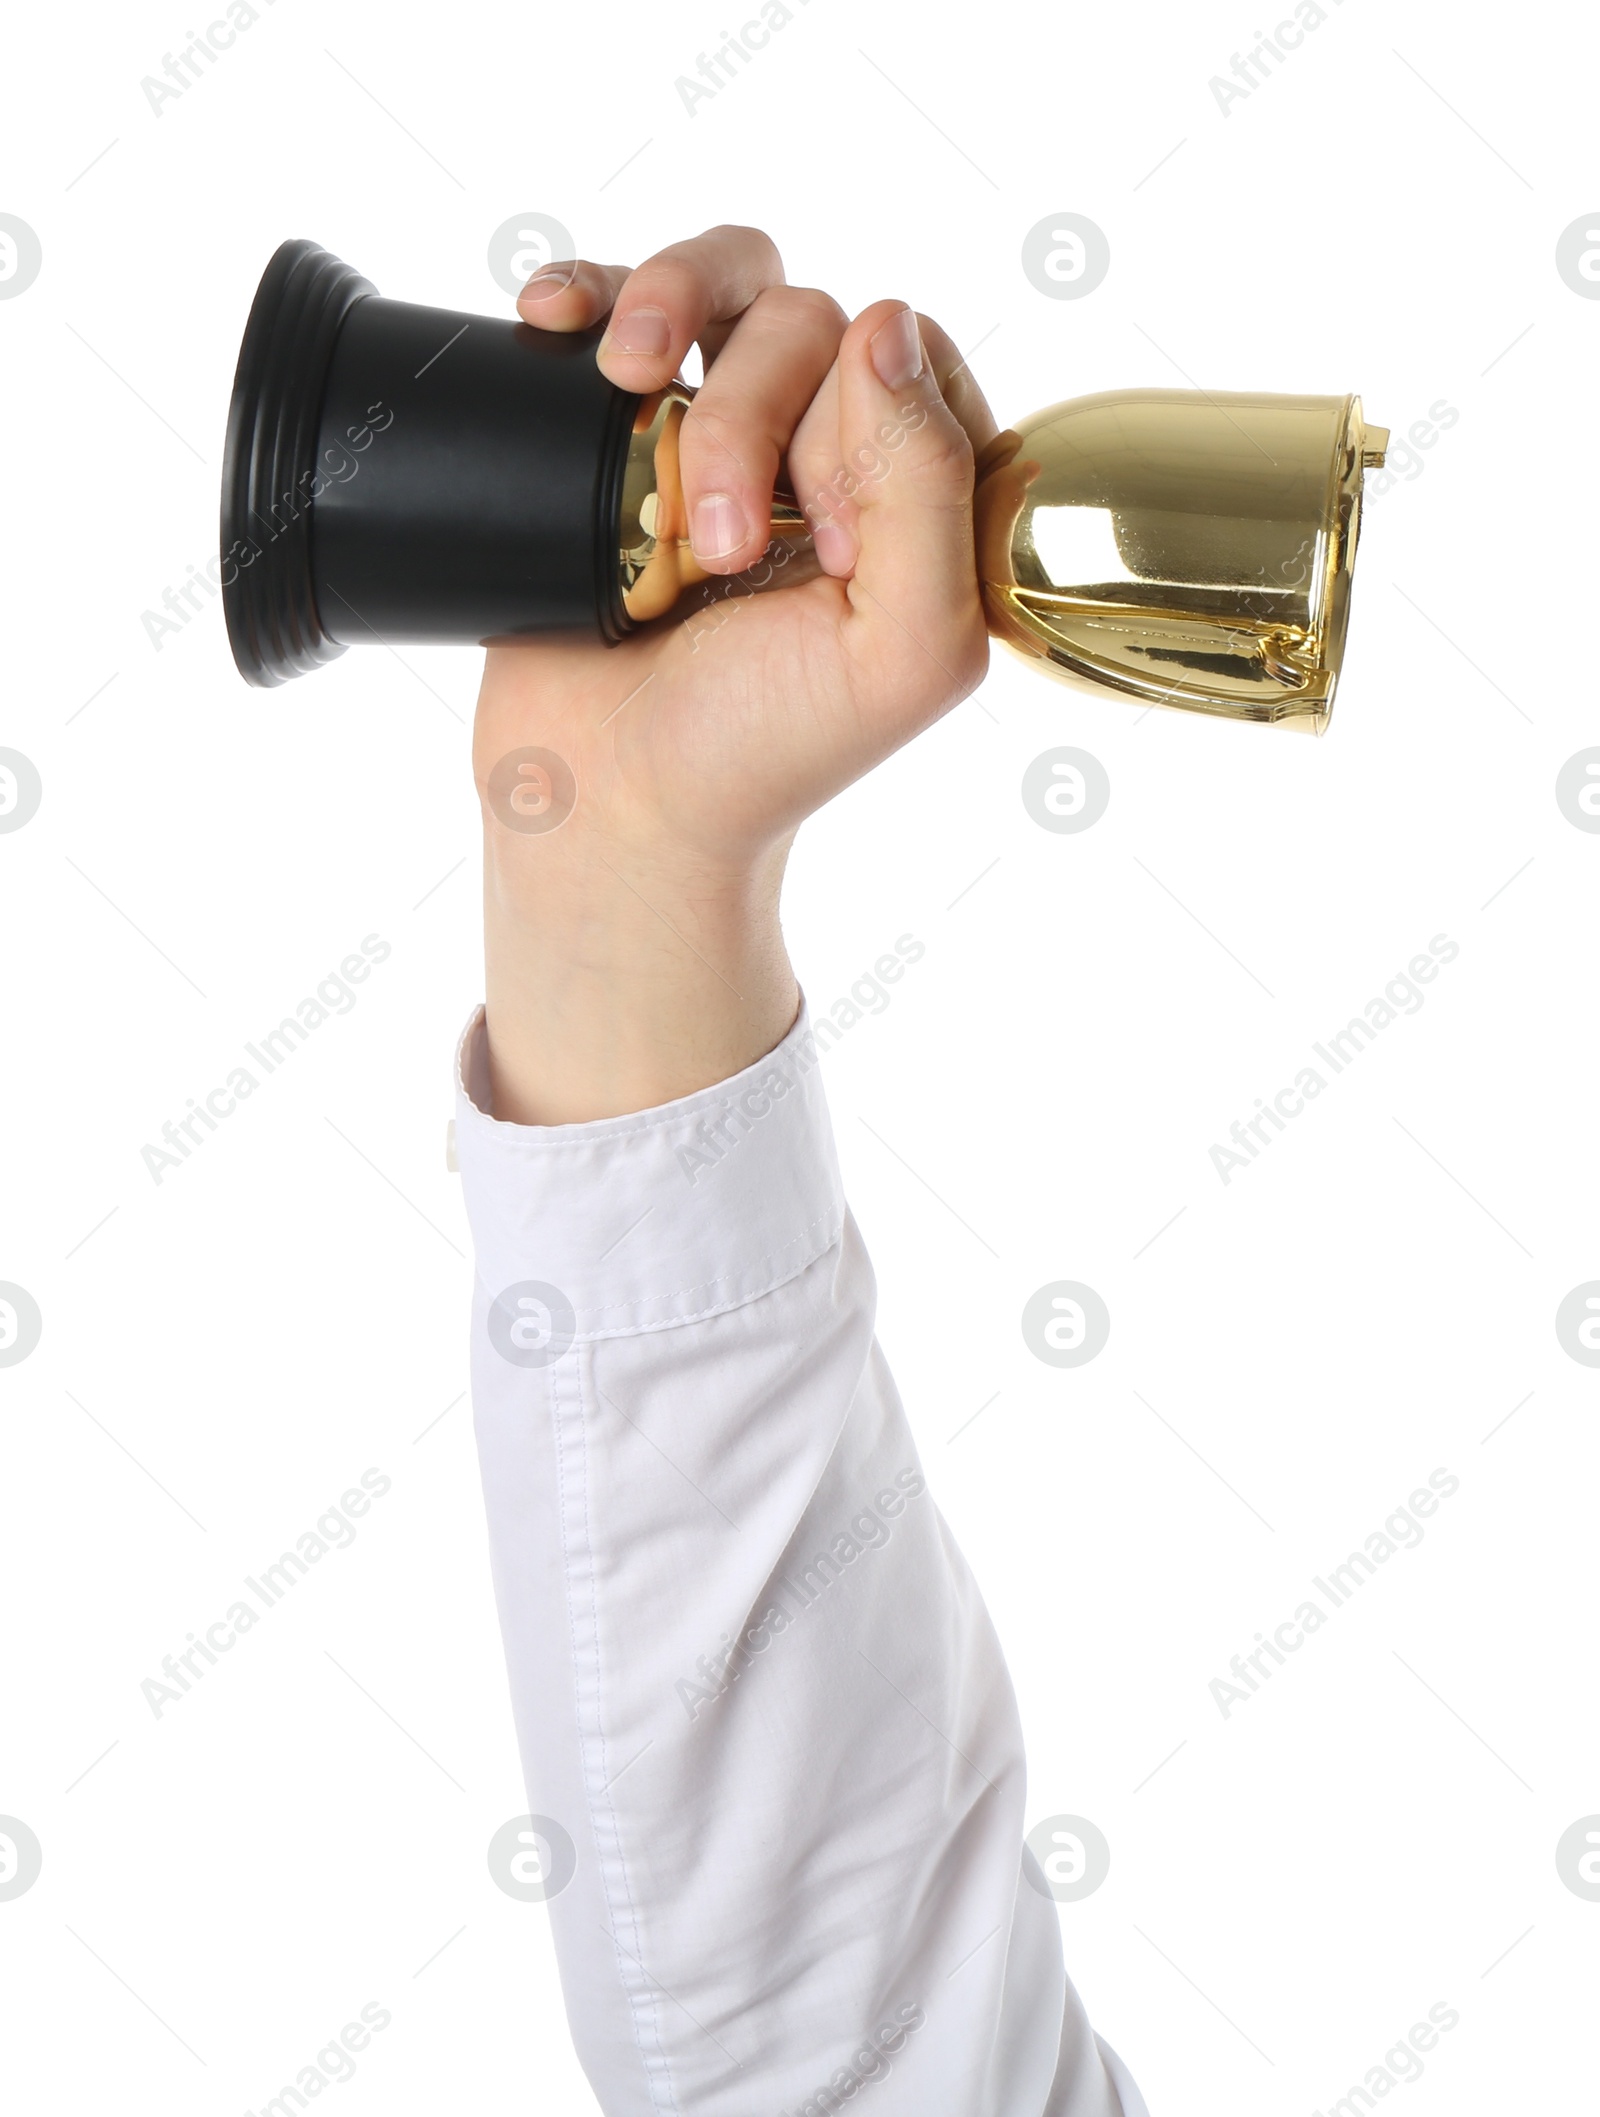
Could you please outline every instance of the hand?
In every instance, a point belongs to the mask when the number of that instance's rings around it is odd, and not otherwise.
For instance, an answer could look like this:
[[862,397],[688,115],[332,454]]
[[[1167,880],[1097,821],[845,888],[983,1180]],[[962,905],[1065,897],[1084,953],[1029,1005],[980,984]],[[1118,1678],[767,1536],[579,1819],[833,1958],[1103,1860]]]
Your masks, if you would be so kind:
[[[773,243],[758,231],[724,227],[663,251],[633,272],[584,262],[547,267],[518,298],[522,318],[546,330],[579,330],[611,314],[597,357],[613,382],[643,394],[664,386],[698,341],[707,377],[683,425],[681,457],[695,556],[714,581],[762,569],[774,483],[783,465],[813,527],[814,554],[766,562],[783,591],[687,602],[617,646],[542,642],[491,647],[479,701],[473,756],[485,813],[488,1023],[496,1115],[541,1124],[612,1115],[692,1092],[752,1063],[786,1034],[798,1000],[776,917],[786,851],[802,818],[971,693],[989,655],[972,547],[973,459],[996,425],[947,334],[897,301],[877,301],[851,323],[826,293],[787,287]],[[532,835],[507,829],[487,797],[490,773],[506,753],[529,745],[555,752],[575,778],[576,804],[560,828]]]

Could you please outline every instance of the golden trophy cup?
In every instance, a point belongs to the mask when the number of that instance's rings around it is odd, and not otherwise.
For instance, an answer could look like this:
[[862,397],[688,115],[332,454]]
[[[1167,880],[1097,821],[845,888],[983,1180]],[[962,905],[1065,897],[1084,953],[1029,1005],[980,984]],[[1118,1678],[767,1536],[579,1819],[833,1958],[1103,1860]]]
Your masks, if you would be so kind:
[[[593,364],[599,329],[569,335],[380,298],[367,280],[314,243],[282,245],[259,286],[238,359],[223,472],[222,583],[230,638],[239,672],[256,685],[280,684],[361,643],[470,642],[586,631],[612,643],[713,589],[690,549],[677,437],[695,391],[682,381],[642,399],[615,388]],[[990,634],[1062,680],[1144,703],[1322,732],[1342,664],[1365,469],[1382,464],[1388,432],[1365,425],[1358,397],[1144,389],[1110,391],[1060,403],[997,435],[976,464],[975,553]],[[809,534],[792,493],[779,492],[771,531],[789,547]]]

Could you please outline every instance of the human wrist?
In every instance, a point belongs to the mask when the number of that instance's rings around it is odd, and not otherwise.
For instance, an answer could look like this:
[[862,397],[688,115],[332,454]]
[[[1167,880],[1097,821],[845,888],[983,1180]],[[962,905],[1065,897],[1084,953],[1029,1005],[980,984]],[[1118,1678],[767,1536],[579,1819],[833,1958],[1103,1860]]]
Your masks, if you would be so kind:
[[528,1125],[580,1122],[656,1106],[725,1080],[775,1047],[795,1020],[799,994],[780,933],[778,901],[786,845],[734,866],[579,833],[558,849],[555,838],[509,837],[490,825],[486,841],[485,906],[488,1045],[495,1117]]

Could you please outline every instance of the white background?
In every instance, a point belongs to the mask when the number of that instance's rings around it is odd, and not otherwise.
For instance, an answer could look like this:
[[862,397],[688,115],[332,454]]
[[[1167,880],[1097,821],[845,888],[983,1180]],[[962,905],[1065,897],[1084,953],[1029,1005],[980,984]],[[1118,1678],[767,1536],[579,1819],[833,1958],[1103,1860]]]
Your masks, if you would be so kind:
[[[1600,1804],[1594,1641],[1598,1374],[1557,1344],[1557,1302],[1600,1271],[1594,1105],[1599,845],[1556,808],[1557,769],[1600,735],[1593,672],[1596,304],[1557,277],[1556,237],[1592,208],[1595,36],[1578,14],[1347,2],[1226,116],[1208,85],[1268,22],[1239,3],[940,11],[812,0],[738,79],[690,116],[673,84],[731,23],[726,10],[274,5],[158,117],[140,87],[199,18],[144,1],[35,13],[11,29],[0,205],[38,231],[44,270],[0,315],[6,469],[4,742],[38,765],[43,806],[0,846],[7,1036],[0,1272],[41,1304],[38,1351],[2,1371],[4,1668],[0,1800],[44,1845],[40,1881],[0,1909],[1,2065],[28,2111],[256,2111],[371,2000],[393,2015],[334,2099],[383,2113],[592,2109],[567,2043],[544,1912],[495,1890],[486,1841],[522,1808],[464,1392],[468,1237],[444,1153],[452,1039],[480,992],[474,807],[466,764],[476,653],[366,650],[270,695],[235,677],[216,602],[156,650],[142,617],[212,551],[226,398],[249,296],[280,239],[311,235],[397,297],[506,315],[485,246],[510,215],[551,213],[592,257],[627,260],[720,219],[770,227],[796,280],[932,310],[967,348],[1002,421],[1077,392],[1137,383],[1346,391],[1399,434],[1444,399],[1460,417],[1369,510],[1339,709],[1325,741],[1085,698],[1000,655],[983,692],[803,833],[786,897],[791,951],[819,1009],[906,932],[927,955],[826,1061],[847,1185],[882,1278],[881,1325],[939,1500],[986,1588],[1023,1698],[1035,1818],[1082,1813],[1111,1841],[1110,1879],[1062,1915],[1071,1974],[1161,2117],[1326,2110],[1440,2000],[1461,2016],[1399,2099],[1458,2117],[1592,2097],[1600,1909],[1561,1884],[1556,1839]],[[394,1485],[339,1550],[158,1721],[139,1688],[371,1465]],[[1438,933],[1460,948],[1425,997],[1226,1187],[1208,1152]],[[393,952],[335,1019],[157,1187],[140,1152],[370,933]],[[1461,1489],[1292,1662],[1224,1720],[1207,1687],[1441,1465]],[[1082,837],[1044,833],[1018,797],[1025,766],[1059,742],[1090,749],[1111,775],[1110,811]],[[1018,1330],[1024,1300],[1062,1277],[1096,1286],[1113,1317],[1108,1349],[1078,1371],[1041,1366]],[[1020,270],[1023,236],[1063,210],[1106,230],[1112,270],[1083,301],[1046,300]]]

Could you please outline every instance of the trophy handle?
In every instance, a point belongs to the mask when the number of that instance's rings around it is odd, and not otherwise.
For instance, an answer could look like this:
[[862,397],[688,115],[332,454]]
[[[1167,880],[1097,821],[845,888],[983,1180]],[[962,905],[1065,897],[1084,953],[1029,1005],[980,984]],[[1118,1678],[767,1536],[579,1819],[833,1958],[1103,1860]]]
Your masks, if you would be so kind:
[[[690,541],[679,454],[681,425],[696,392],[694,385],[676,379],[665,388],[639,401],[624,470],[618,546],[623,608],[633,622],[642,623],[668,613],[684,592],[711,578],[696,560]],[[780,482],[775,489],[769,537],[800,541],[810,536],[809,524],[791,488]]]

